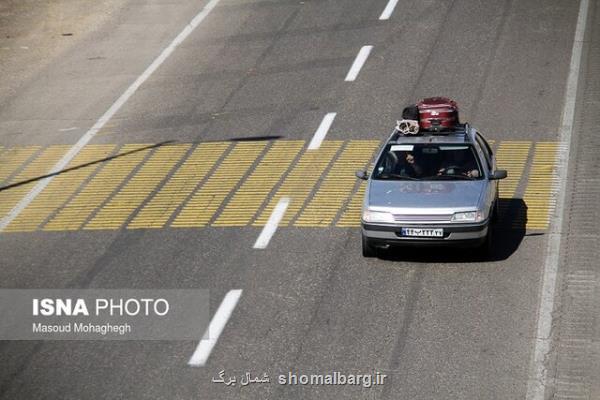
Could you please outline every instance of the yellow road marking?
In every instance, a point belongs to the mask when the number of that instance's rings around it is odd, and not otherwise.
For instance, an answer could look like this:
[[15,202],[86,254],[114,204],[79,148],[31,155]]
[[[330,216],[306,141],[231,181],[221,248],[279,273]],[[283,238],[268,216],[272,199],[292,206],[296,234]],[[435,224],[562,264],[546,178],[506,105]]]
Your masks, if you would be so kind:
[[[84,181],[95,171],[99,168],[99,164],[91,164],[91,165],[83,167],[57,175],[48,185],[7,227],[4,231],[33,231],[37,229],[53,211],[61,207],[77,190]],[[115,146],[113,145],[88,145],[70,162],[67,168],[74,167],[101,159],[105,158],[111,153]]]
[[208,174],[218,160],[229,147],[231,143],[221,142],[212,142],[198,145],[191,154],[157,194],[144,207],[132,221],[127,228],[162,228],[168,221],[180,205],[185,201],[198,185]]
[[297,156],[304,145],[305,141],[276,141],[263,158],[260,163],[228,203],[212,226],[245,226],[249,224],[256,215],[260,207],[266,200],[269,194],[287,171],[294,160]]
[[10,177],[19,167],[35,153],[39,151],[42,147],[38,146],[28,146],[26,147],[17,147],[3,150],[0,154],[0,182],[5,183],[4,181]]
[[526,215],[520,206],[520,202],[514,200],[515,194],[521,181],[530,153],[532,141],[501,141],[496,152],[496,156],[498,168],[507,170],[508,174],[507,178],[499,182],[499,211],[502,224],[506,224],[515,228],[524,229]]
[[124,145],[119,151],[120,156],[105,163],[101,170],[84,186],[82,190],[57,213],[43,228],[43,230],[53,231],[72,230],[80,229],[85,222],[94,212],[99,207],[103,204],[149,153],[149,149],[139,150],[148,146],[141,144],[131,144],[129,145]]
[[[358,183],[358,188],[351,198],[346,207],[342,209],[342,214],[336,224],[339,227],[360,227],[361,215],[362,206],[366,187],[366,182],[363,180],[357,179]],[[373,162],[366,170],[371,173],[375,164]]]
[[555,206],[555,202],[553,195],[558,179],[555,170],[559,147],[559,143],[555,142],[538,142],[535,147],[534,156],[528,182],[523,200],[527,207],[527,229],[546,229],[549,224],[549,220]]
[[279,225],[280,226],[287,226],[294,217],[300,210],[321,176],[325,171],[343,143],[342,141],[325,141],[318,149],[305,151],[293,169],[285,179],[275,195],[270,201],[258,218],[253,223],[254,226],[262,226],[265,224],[281,197],[290,197],[290,202],[286,212]]
[[[290,196],[292,200],[281,224],[301,227],[320,226],[356,227],[360,225],[360,213],[365,184],[354,177],[354,170],[364,167],[380,142],[371,140],[345,141],[324,141],[320,149],[309,152],[303,149],[305,141],[284,141],[271,142],[243,142],[233,146],[227,142],[204,143],[194,148],[188,144],[146,149],[101,163],[59,174],[33,202],[7,227],[6,231],[32,231],[40,228],[47,231],[76,230],[87,224],[86,229],[118,229],[131,220],[127,228],[198,227],[208,226],[263,226],[281,196]],[[524,172],[529,174],[524,197],[528,208],[527,229],[546,229],[554,209],[553,191],[556,178],[554,169],[559,144],[555,142],[539,142],[533,147],[530,141],[496,141],[498,166],[508,170],[510,176],[500,183],[500,197],[513,200],[517,196]],[[36,146],[0,150],[0,177],[7,185],[42,176],[55,164],[69,147],[53,146],[43,149]],[[0,191],[0,212],[6,213],[33,187],[32,183]],[[70,163],[70,167],[106,157],[114,145],[89,145]],[[143,144],[122,146],[120,154],[148,146]],[[509,215],[516,225],[523,226],[524,215]],[[533,153],[531,168],[526,168],[530,153]]]
[[222,203],[243,178],[265,148],[266,143],[262,142],[243,142],[237,144],[226,157],[203,186],[199,188],[177,216],[171,225],[174,227],[202,227],[208,224]]
[[[61,145],[55,145],[47,148],[43,151],[20,172],[11,180],[10,184],[18,183],[43,176],[47,173],[49,168],[55,164],[69,148],[69,146]],[[8,189],[4,190],[0,192],[0,215],[4,215],[10,211],[33,187],[37,181],[32,182]]]
[[166,177],[172,169],[189,149],[189,145],[166,145],[158,148],[142,166],[136,174],[114,196],[106,205],[101,208],[94,218],[85,225],[83,229],[119,229],[128,219],[132,214],[157,187]]
[[500,198],[512,198],[515,193],[522,176],[529,154],[532,142],[528,141],[505,141],[500,143],[499,147],[496,154],[498,168],[508,170],[508,177],[499,183],[499,194]]
[[371,158],[375,150],[379,145],[381,141],[365,140],[351,140],[347,145],[342,152],[340,156],[336,159],[326,177],[314,196],[294,224],[296,226],[306,227],[329,226],[334,220],[340,210],[351,194],[356,184],[357,179],[353,173],[357,170],[364,169]]
[[351,199],[347,206],[342,215],[336,224],[336,226],[341,227],[360,227],[362,205],[365,191],[366,183],[362,179],[359,184],[359,187]]

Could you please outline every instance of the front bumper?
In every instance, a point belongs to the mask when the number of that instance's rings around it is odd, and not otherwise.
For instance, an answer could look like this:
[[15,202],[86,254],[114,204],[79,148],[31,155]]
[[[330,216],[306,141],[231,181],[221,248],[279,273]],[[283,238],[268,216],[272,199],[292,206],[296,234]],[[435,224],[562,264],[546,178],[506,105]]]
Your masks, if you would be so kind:
[[[489,220],[478,223],[454,224],[432,225],[416,225],[412,224],[396,225],[383,225],[362,223],[362,234],[373,244],[377,246],[388,245],[425,246],[476,246],[481,244],[485,241],[489,227]],[[410,237],[401,235],[401,228],[408,228],[443,229],[444,237]]]

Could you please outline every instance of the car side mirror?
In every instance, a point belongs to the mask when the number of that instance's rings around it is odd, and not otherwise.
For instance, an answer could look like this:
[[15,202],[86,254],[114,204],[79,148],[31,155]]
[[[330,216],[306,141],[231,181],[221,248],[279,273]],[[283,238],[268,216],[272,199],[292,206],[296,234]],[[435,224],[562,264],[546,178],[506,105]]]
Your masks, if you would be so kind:
[[507,177],[507,172],[508,171],[499,169],[490,175],[490,180],[498,180],[503,179]]
[[367,171],[361,170],[359,170],[355,172],[355,176],[360,179],[363,180],[367,180],[369,177],[369,173],[368,175]]

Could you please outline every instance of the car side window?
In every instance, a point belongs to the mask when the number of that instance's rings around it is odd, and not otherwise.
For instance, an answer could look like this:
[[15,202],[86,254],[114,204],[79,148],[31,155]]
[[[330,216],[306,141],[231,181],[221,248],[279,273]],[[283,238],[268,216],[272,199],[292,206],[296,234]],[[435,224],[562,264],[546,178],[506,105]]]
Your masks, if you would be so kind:
[[492,152],[491,148],[487,142],[479,132],[477,132],[476,135],[476,139],[479,145],[482,149],[486,160],[486,164],[487,164],[489,170],[492,170],[492,156],[493,152]]

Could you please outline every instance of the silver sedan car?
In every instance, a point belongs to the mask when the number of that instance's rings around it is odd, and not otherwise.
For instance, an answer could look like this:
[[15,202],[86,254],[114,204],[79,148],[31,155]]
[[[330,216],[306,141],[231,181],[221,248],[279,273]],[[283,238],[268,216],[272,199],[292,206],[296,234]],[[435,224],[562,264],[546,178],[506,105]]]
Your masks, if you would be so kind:
[[357,177],[368,181],[362,209],[362,250],[365,257],[375,257],[377,248],[395,245],[427,245],[476,246],[488,251],[492,242],[491,222],[496,219],[498,203],[498,180],[507,177],[507,171],[497,169],[493,151],[483,136],[473,128],[465,124],[455,131],[443,134],[405,135],[395,131],[380,151],[371,174],[366,171],[357,171]]

